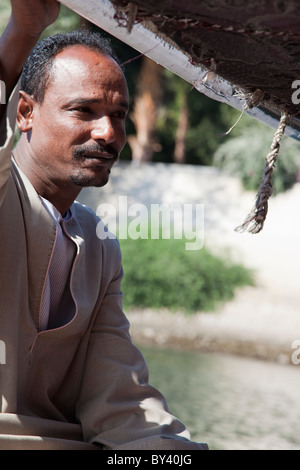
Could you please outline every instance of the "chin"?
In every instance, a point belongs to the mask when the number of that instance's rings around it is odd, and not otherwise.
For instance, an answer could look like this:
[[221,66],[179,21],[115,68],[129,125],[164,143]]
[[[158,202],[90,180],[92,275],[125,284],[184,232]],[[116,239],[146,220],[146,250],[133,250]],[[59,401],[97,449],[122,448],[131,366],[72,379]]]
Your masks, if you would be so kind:
[[71,179],[74,184],[83,188],[90,187],[101,187],[105,185],[106,185],[109,180],[109,174],[100,177],[94,176],[89,176],[81,174],[79,175],[71,176]]

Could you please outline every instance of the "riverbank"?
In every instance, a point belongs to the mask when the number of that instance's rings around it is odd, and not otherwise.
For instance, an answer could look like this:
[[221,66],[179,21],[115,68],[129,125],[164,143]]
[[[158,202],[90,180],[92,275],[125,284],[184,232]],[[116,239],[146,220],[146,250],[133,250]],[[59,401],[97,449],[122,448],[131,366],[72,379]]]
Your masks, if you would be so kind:
[[[126,312],[131,323],[131,333],[134,343],[142,345],[205,352],[215,352],[293,365],[293,353],[300,360],[300,319],[297,299],[283,298],[282,293],[277,296],[271,291],[261,287],[249,287],[238,292],[234,300],[225,304],[213,313],[199,312],[192,316],[188,316],[181,312],[172,313],[165,310],[154,311],[149,309]],[[298,347],[294,344],[299,339]]]
[[180,312],[172,314],[164,310],[156,311],[149,310],[126,312],[131,323],[131,334],[136,343],[166,347],[190,349],[208,352],[221,352],[279,362],[283,364],[292,364],[293,343],[300,339],[300,292],[299,288],[300,270],[300,212],[298,207],[300,202],[300,184],[295,185],[291,190],[272,198],[269,205],[269,213],[263,230],[259,235],[240,234],[233,229],[242,222],[252,207],[255,199],[255,194],[243,190],[238,180],[227,175],[212,167],[198,167],[187,165],[152,163],[134,167],[130,162],[122,162],[114,168],[108,184],[103,188],[85,189],[80,196],[79,200],[96,211],[99,204],[109,203],[118,209],[119,196],[127,196],[128,204],[141,203],[146,205],[157,203],[204,204],[204,244],[212,251],[227,256],[255,271],[257,285],[239,291],[233,300],[222,306],[214,313],[199,312],[192,316],[186,316]]

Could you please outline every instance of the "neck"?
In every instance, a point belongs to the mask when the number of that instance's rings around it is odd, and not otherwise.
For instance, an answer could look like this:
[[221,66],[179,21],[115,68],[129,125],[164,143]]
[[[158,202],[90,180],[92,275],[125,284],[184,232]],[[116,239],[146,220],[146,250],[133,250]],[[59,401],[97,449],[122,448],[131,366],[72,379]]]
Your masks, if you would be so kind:
[[82,189],[71,182],[67,183],[52,180],[43,167],[38,164],[38,159],[33,158],[29,144],[28,144],[26,135],[22,135],[13,153],[14,158],[18,166],[28,179],[38,194],[52,203],[62,216],[64,216]]

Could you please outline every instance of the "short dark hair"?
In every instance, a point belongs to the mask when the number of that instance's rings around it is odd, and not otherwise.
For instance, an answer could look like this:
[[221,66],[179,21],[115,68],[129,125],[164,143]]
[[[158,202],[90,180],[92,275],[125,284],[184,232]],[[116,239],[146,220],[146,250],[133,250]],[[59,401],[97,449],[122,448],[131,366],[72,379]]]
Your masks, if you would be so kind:
[[21,79],[21,89],[33,97],[37,102],[42,103],[44,99],[45,92],[50,78],[54,60],[57,54],[63,51],[67,47],[75,45],[81,45],[89,49],[111,57],[120,65],[118,58],[113,50],[109,39],[97,32],[86,30],[76,30],[64,34],[60,33],[47,37],[39,42],[32,51],[24,66]]

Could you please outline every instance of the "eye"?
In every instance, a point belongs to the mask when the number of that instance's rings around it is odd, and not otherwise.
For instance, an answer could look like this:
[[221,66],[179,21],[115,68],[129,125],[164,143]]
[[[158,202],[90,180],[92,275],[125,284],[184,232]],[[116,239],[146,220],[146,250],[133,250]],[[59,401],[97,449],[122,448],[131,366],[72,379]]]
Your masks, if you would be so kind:
[[113,112],[113,117],[114,117],[121,120],[125,120],[127,115],[127,113],[123,111],[118,111],[114,113]]
[[70,110],[72,111],[76,111],[82,113],[89,113],[89,114],[91,113],[91,109],[87,107],[77,107]]

